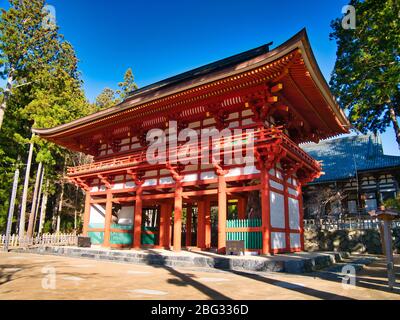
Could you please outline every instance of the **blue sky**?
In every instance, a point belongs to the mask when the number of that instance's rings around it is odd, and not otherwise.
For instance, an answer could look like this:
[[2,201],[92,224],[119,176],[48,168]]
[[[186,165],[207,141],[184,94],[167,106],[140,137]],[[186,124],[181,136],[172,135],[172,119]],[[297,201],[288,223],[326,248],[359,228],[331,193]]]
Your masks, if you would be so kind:
[[[55,6],[57,23],[60,27],[60,31],[73,45],[80,60],[80,66],[86,94],[92,102],[104,87],[116,88],[126,69],[132,67],[136,80],[140,87],[190,69],[261,45],[273,41],[275,46],[285,41],[304,27],[307,28],[313,50],[323,73],[328,81],[335,62],[336,52],[336,44],[329,40],[330,21],[341,15],[342,6],[348,4],[349,0],[304,0],[300,1],[288,0],[180,0],[148,1],[118,0],[111,1],[101,0],[48,0],[48,4]],[[383,136],[385,153],[400,155],[394,137],[393,129],[389,128]],[[0,0],[1,7],[5,6],[8,1]]]

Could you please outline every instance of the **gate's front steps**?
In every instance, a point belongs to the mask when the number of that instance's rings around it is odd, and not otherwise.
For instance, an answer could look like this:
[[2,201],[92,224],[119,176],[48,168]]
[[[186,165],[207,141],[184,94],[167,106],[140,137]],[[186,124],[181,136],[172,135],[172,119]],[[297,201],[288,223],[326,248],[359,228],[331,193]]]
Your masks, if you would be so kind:
[[57,255],[117,262],[175,267],[193,267],[212,268],[228,270],[266,271],[273,272],[302,273],[310,272],[327,267],[339,262],[348,257],[346,253],[329,252],[319,253],[320,252],[308,253],[304,252],[292,254],[281,254],[267,257],[255,256],[224,256],[209,252],[202,252],[184,251],[177,253],[172,251],[152,249],[136,251],[132,250],[109,250],[101,248],[56,247],[35,247],[30,248],[13,250],[17,252]]

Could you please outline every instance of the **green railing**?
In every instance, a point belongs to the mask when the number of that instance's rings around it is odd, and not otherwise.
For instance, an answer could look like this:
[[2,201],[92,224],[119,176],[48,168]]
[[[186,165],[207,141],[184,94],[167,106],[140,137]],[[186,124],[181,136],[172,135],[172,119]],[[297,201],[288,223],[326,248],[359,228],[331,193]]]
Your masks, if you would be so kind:
[[232,231],[228,230],[227,235],[227,240],[244,240],[245,245],[245,249],[249,249],[253,250],[262,249],[262,231],[240,231],[240,229],[245,228],[259,228],[263,225],[261,219],[252,219],[248,220],[227,220],[227,229],[239,229],[236,231]]
[[131,245],[132,243],[133,236],[132,235],[132,226],[130,225],[124,225],[112,224],[110,229],[128,230],[131,232],[126,232],[122,233],[118,232],[111,232],[110,238],[110,242],[111,244],[124,245]]
[[[88,236],[90,237],[91,241],[91,243],[97,245],[99,244],[103,244],[104,240],[104,231],[97,231],[95,232],[88,232]],[[104,229],[104,224],[98,223],[91,223],[93,224],[89,224],[89,229]]]
[[[123,233],[117,232],[111,232],[110,239],[110,244],[124,245],[128,245],[132,244],[132,232]],[[94,232],[88,232],[88,236],[90,237],[92,244],[103,244],[104,238],[104,231],[98,231]],[[126,225],[112,224],[110,229],[127,230],[132,231],[132,226]],[[98,224],[90,224],[88,229],[104,229],[104,224],[96,223]]]
[[[156,241],[158,229],[157,227],[142,227],[142,234],[141,241],[142,245],[155,245],[156,243]],[[146,233],[147,230],[150,233]]]

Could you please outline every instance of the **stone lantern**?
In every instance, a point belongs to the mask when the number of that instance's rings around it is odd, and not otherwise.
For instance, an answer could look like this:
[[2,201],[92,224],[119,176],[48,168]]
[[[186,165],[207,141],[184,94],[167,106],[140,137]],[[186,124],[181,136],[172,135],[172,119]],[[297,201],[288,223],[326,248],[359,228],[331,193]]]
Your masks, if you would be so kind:
[[400,217],[400,214],[397,210],[387,209],[383,206],[381,206],[380,209],[371,211],[369,213],[371,217],[376,218],[383,222],[383,234],[381,234],[382,241],[383,247],[385,251],[387,262],[388,279],[389,289],[392,290],[396,283],[394,268],[394,264],[392,242],[391,222],[395,219]]

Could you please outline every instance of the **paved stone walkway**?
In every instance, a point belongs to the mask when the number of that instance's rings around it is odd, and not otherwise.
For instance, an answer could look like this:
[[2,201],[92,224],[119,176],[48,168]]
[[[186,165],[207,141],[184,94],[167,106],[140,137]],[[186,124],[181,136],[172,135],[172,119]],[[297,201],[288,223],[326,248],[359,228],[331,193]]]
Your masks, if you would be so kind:
[[[388,293],[385,277],[385,261],[379,260],[357,273],[357,286],[349,288],[343,287],[341,281],[340,266],[334,266],[321,271],[300,275],[262,272],[224,271],[206,268],[173,268],[166,266],[153,266],[139,265],[55,256],[17,253],[0,253],[0,299],[161,299],[174,300],[197,299],[396,299],[400,300],[400,289]],[[398,273],[400,259],[396,258]]]

